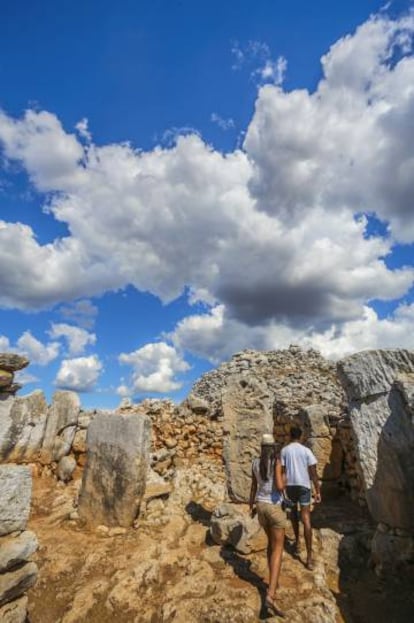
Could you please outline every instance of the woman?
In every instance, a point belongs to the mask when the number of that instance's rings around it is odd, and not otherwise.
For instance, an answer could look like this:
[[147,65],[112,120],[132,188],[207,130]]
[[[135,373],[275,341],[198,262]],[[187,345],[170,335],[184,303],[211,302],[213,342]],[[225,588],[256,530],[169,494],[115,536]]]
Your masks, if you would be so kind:
[[268,541],[267,554],[269,573],[269,584],[265,603],[267,608],[276,615],[283,616],[282,612],[276,607],[275,594],[278,584],[283,550],[286,521],[286,515],[282,507],[284,485],[280,460],[277,456],[275,442],[272,434],[264,434],[262,438],[260,458],[254,459],[252,466],[252,481],[250,497],[250,510],[253,517],[254,513],[253,505],[256,505],[259,521],[266,533]]

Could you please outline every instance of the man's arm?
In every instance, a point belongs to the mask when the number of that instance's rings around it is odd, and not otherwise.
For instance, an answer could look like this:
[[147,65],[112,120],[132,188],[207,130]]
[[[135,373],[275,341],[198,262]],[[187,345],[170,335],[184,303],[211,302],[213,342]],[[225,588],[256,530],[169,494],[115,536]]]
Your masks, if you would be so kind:
[[255,503],[255,499],[257,490],[257,481],[254,473],[252,469],[252,478],[250,494],[249,503],[251,517],[252,516],[254,515],[254,511],[253,507]]
[[315,464],[308,467],[309,474],[314,486],[315,492],[315,503],[320,503],[321,501],[321,494],[319,481],[316,468],[316,464]]

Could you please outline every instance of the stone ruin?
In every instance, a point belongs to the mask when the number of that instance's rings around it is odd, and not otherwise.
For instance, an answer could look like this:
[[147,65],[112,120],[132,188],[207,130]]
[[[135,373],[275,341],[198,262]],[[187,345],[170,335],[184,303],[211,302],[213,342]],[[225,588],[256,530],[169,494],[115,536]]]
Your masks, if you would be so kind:
[[[367,507],[378,526],[372,544],[372,559],[378,571],[385,572],[399,564],[414,561],[413,493],[414,489],[413,432],[414,401],[414,353],[401,350],[363,352],[343,360],[336,365],[322,358],[318,352],[291,346],[288,350],[263,352],[243,351],[216,369],[202,376],[183,403],[177,405],[167,400],[145,400],[137,405],[125,400],[116,411],[82,410],[77,394],[65,391],[56,392],[49,407],[39,390],[25,397],[15,397],[14,372],[29,362],[13,355],[0,355],[0,463],[37,465],[39,470],[48,470],[63,482],[69,482],[75,473],[83,473],[77,508],[73,515],[82,525],[131,527],[150,501],[171,494],[173,481],[185,466],[209,464],[225,471],[227,493],[225,501],[213,514],[211,533],[216,542],[230,543],[243,553],[264,547],[257,523],[251,523],[236,505],[247,501],[250,487],[251,460],[258,452],[262,432],[273,432],[280,444],[287,442],[290,425],[299,424],[305,430],[307,442],[318,458],[318,469],[325,498],[345,493]],[[25,560],[26,567],[34,545],[33,539]]]

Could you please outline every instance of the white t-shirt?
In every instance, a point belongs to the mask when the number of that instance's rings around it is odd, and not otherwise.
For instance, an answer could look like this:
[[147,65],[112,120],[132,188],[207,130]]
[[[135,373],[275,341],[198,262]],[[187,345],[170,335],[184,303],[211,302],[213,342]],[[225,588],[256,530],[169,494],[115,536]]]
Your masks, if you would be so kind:
[[282,499],[282,494],[275,488],[274,479],[274,465],[268,481],[266,481],[261,478],[260,469],[260,459],[258,458],[253,460],[252,466],[253,472],[256,478],[257,483],[256,502],[264,502],[268,503],[275,504],[281,503]]
[[309,467],[317,464],[317,459],[311,450],[298,442],[291,442],[281,450],[281,461],[282,465],[285,469],[287,482],[287,486],[302,486],[307,488],[311,488],[311,483],[308,468]]

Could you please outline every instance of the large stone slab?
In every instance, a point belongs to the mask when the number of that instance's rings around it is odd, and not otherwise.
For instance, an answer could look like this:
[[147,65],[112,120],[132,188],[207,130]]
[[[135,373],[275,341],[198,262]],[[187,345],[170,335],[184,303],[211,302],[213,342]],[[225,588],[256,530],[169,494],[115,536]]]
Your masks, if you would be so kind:
[[30,513],[30,509],[32,486],[32,478],[30,468],[26,466],[8,465],[0,465],[0,536],[6,535],[14,531],[18,531],[25,530]]
[[49,464],[52,462],[58,462],[61,458],[69,453],[75,435],[80,409],[80,402],[79,397],[75,392],[69,391],[57,391],[53,396],[52,403],[49,409],[44,437],[40,455],[40,459],[43,464]]
[[349,400],[362,400],[383,393],[388,393],[398,375],[404,373],[414,373],[414,352],[401,349],[364,351],[350,356],[338,362],[338,374],[346,392]]
[[110,526],[118,525],[126,527],[131,526],[138,513],[142,497],[145,490],[146,477],[149,461],[150,431],[150,419],[142,414],[127,415],[98,412],[89,426],[87,438],[88,453],[79,499],[79,516],[91,525],[104,524]]
[[365,489],[368,507],[374,519],[389,526],[414,531],[414,430],[411,400],[414,376],[410,369],[414,367],[414,353],[405,350],[393,351],[376,351],[361,353],[348,358],[339,364],[342,380],[350,398],[350,417],[356,441],[356,451],[359,472]]
[[38,542],[35,534],[30,531],[25,531],[14,537],[11,536],[0,538],[0,573],[11,570],[13,568],[20,565],[25,562],[29,561],[30,556],[38,549]]
[[0,607],[18,597],[35,584],[38,573],[38,569],[36,563],[30,562],[13,570],[0,575]]
[[260,382],[256,377],[240,375],[224,389],[222,396],[223,426],[224,433],[223,446],[223,453],[229,496],[233,501],[248,502],[251,484],[251,468],[253,458],[259,456],[262,433],[273,433],[273,417],[272,413],[273,399],[265,384]]
[[9,398],[0,402],[0,462],[12,462],[17,463],[34,462],[38,460],[45,430],[48,408],[43,392],[39,390],[24,397]]

